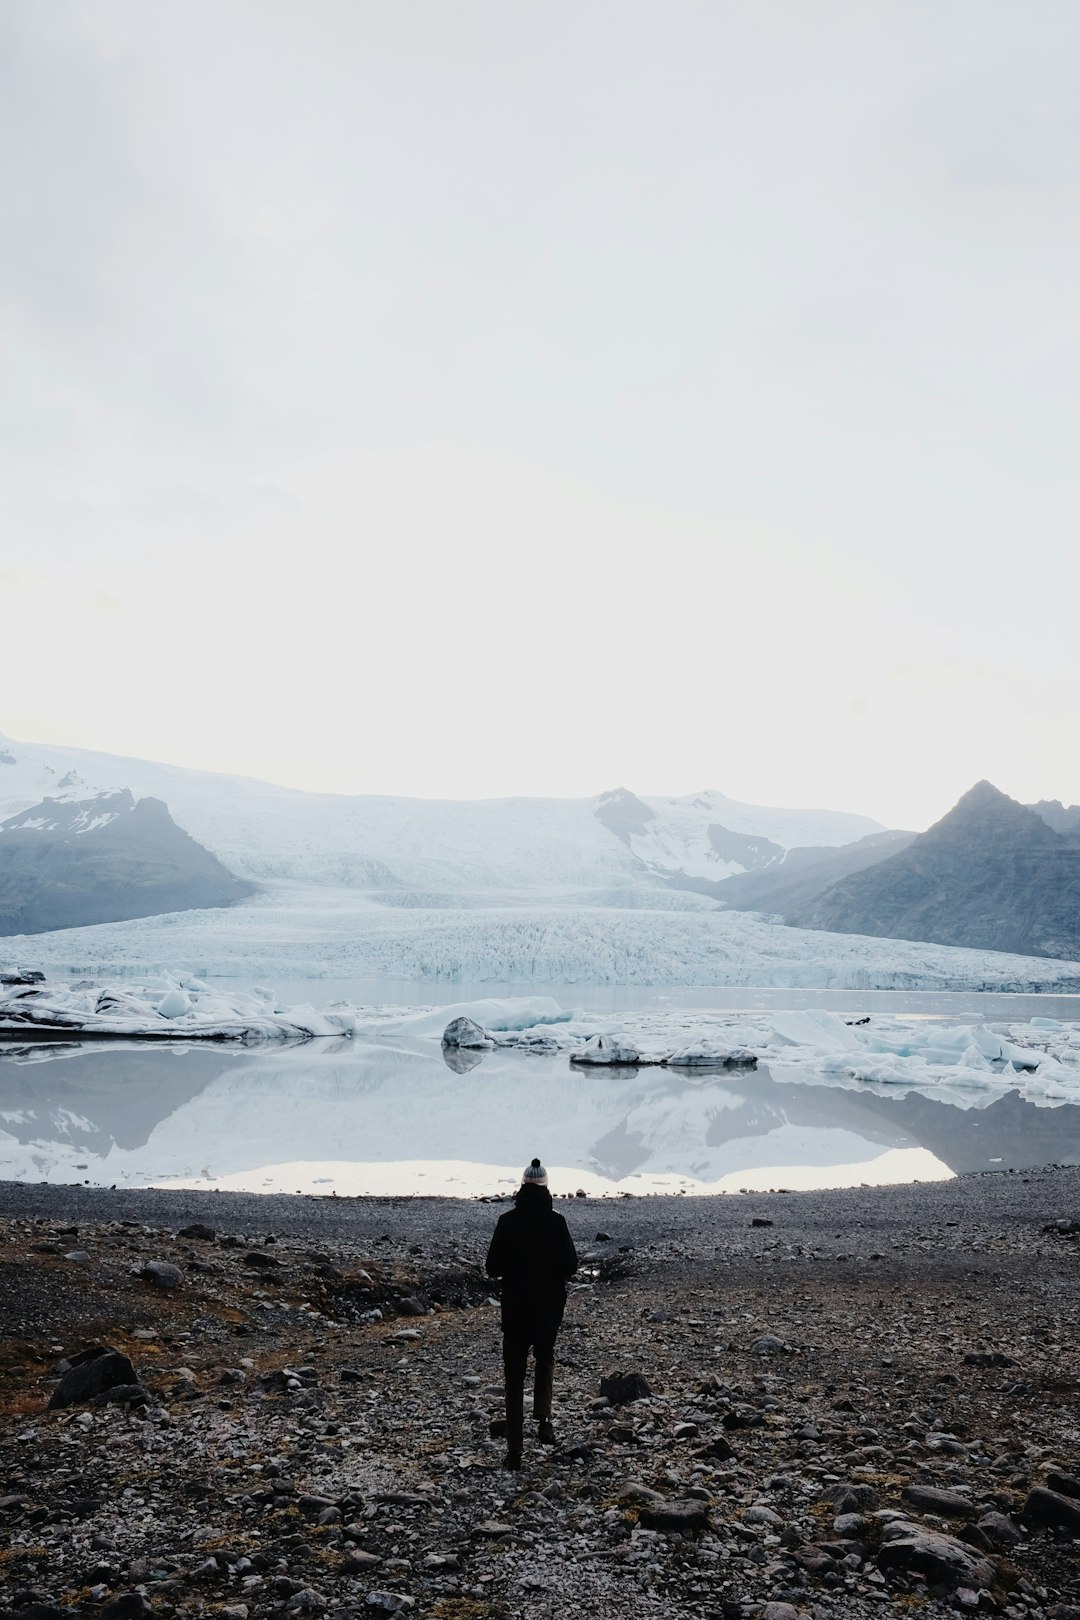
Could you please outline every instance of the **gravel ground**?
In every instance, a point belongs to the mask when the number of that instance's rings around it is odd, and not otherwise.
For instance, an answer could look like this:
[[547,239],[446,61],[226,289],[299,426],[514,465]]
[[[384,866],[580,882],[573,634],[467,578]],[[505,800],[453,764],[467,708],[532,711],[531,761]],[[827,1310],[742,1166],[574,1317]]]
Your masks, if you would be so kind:
[[[556,1382],[558,1447],[528,1449],[521,1475],[501,1469],[498,1320],[480,1265],[499,1205],[435,1199],[359,1200],[0,1184],[0,1526],[0,1613],[117,1619],[413,1613],[451,1620],[563,1615],[572,1606],[599,1620],[758,1616],[763,1620],[973,1612],[1080,1620],[1080,1169],[1066,1168],[895,1188],[717,1198],[578,1199],[561,1202],[584,1259],[562,1336]],[[114,1399],[48,1409],[64,1357],[105,1345],[132,1361]],[[652,1393],[622,1406],[600,1399],[600,1380],[613,1372],[641,1373]]]

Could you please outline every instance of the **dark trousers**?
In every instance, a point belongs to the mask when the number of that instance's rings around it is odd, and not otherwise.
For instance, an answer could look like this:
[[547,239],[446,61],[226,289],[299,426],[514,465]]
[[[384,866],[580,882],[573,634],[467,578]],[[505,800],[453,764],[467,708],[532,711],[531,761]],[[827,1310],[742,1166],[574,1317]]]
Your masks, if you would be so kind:
[[534,1352],[534,1379],[533,1416],[537,1419],[551,1418],[556,1330],[537,1332],[526,1329],[503,1330],[503,1352],[508,1450],[521,1451],[524,1421],[524,1390],[529,1348]]

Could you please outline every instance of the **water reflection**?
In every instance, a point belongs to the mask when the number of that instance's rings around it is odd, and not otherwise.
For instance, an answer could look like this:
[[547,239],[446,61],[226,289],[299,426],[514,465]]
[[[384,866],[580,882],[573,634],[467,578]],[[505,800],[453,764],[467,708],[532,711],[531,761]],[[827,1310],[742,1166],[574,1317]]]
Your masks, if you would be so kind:
[[488,1192],[517,1177],[522,1162],[536,1151],[557,1171],[556,1190],[636,1191],[849,1185],[870,1181],[925,1179],[961,1171],[1080,1161],[1080,1107],[1038,1108],[1014,1092],[1000,1097],[970,1095],[962,1106],[910,1091],[901,1097],[853,1087],[791,1083],[781,1071],[689,1076],[658,1068],[616,1073],[571,1071],[565,1053],[529,1057],[504,1051],[440,1053],[438,1046],[325,1041],[263,1051],[87,1045],[0,1051],[0,1178],[126,1184],[186,1184],[327,1192]]
[[461,1075],[467,1074],[482,1062],[484,1055],[484,1050],[471,1048],[448,1047],[444,1046],[440,1049],[443,1061],[454,1073]]

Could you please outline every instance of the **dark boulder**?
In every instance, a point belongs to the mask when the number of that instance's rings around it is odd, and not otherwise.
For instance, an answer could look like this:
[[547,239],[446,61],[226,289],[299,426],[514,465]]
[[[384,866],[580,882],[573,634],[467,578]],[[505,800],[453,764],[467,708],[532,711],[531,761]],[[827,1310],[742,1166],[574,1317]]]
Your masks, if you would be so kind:
[[145,1620],[152,1612],[151,1607],[143,1595],[135,1590],[116,1595],[99,1611],[98,1620]]
[[704,1531],[710,1527],[706,1503],[696,1500],[676,1500],[665,1502],[653,1502],[642,1506],[639,1511],[639,1524],[646,1529],[669,1532]]
[[1063,1496],[1080,1499],[1080,1479],[1073,1475],[1059,1470],[1049,1470],[1046,1476],[1046,1486],[1051,1490]]
[[156,1260],[147,1262],[139,1272],[140,1277],[154,1287],[169,1290],[179,1288],[184,1280],[180,1268],[169,1262]]
[[600,1394],[616,1406],[630,1403],[640,1399],[649,1398],[653,1393],[648,1383],[642,1374],[637,1372],[627,1374],[616,1372],[600,1379]]
[[994,1567],[987,1558],[954,1537],[909,1523],[898,1522],[888,1529],[893,1533],[882,1544],[876,1558],[881,1571],[910,1571],[923,1575],[928,1581],[955,1587],[961,1584],[977,1589],[993,1587],[995,1577]]
[[976,1519],[981,1511],[970,1499],[955,1492],[920,1484],[911,1484],[904,1488],[902,1494],[904,1498],[922,1511],[946,1518]]
[[1080,1501],[1042,1486],[1031,1490],[1023,1509],[1022,1518],[1026,1524],[1043,1526],[1067,1530],[1072,1536],[1080,1536]]
[[98,1346],[84,1351],[62,1364],[63,1375],[49,1402],[50,1410],[92,1401],[97,1396],[116,1387],[138,1385],[138,1379],[134,1366],[127,1356],[107,1346]]

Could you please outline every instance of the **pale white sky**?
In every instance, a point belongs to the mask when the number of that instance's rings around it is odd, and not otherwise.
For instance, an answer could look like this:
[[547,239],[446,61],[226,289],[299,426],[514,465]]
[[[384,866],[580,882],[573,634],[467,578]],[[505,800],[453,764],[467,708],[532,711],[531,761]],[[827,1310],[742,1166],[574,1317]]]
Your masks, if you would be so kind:
[[1018,797],[1080,799],[1080,545],[1080,100],[1080,5],[1068,0],[413,0],[0,0],[0,731],[328,789],[449,796],[722,790],[745,800],[856,809],[892,825],[925,826],[982,776]]

